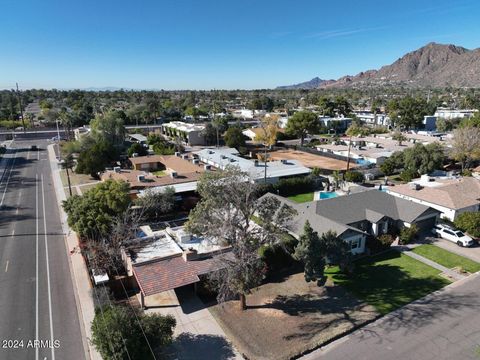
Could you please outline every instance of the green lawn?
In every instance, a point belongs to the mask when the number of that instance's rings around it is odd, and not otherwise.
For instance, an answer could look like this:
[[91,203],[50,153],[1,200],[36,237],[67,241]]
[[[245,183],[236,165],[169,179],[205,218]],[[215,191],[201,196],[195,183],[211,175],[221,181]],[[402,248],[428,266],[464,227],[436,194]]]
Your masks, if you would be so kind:
[[415,247],[412,251],[418,254],[450,269],[456,267],[461,267],[468,272],[472,273],[480,271],[480,264],[476,262],[462,256],[455,254],[431,244],[426,244],[418,247]]
[[308,193],[298,194],[293,196],[289,196],[288,199],[298,203],[302,203],[306,202],[313,201],[314,197],[314,192],[310,192]]
[[326,270],[326,275],[336,283],[345,287],[361,299],[374,306],[380,313],[385,314],[424,296],[449,284],[448,280],[438,275],[440,271],[396,251],[392,250],[382,254],[355,262],[355,267],[352,275],[347,276],[339,271],[338,267],[331,267]]

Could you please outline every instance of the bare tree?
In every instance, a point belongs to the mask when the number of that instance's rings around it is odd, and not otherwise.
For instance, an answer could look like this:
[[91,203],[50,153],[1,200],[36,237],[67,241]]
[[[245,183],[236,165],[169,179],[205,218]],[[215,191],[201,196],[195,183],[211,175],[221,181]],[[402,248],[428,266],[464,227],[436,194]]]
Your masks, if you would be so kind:
[[264,181],[266,184],[267,180],[267,159],[268,161],[267,152],[272,146],[276,144],[278,129],[278,122],[279,118],[278,115],[274,115],[270,116],[266,116],[262,118],[260,123],[262,131],[259,135],[257,135],[255,140],[262,142],[264,146]]
[[232,256],[223,257],[223,269],[213,275],[213,279],[218,286],[218,301],[222,302],[231,299],[235,296],[240,296],[240,305],[242,310],[246,308],[246,295],[263,280],[264,266],[258,252],[260,246],[276,242],[280,233],[286,230],[295,210],[279,201],[275,196],[266,196],[258,198],[257,185],[251,181],[247,174],[241,171],[236,167],[227,167],[224,171],[206,172],[199,181],[197,188],[201,200],[190,214],[186,227],[192,233],[221,241],[231,246]]
[[451,156],[456,160],[460,162],[462,167],[462,171],[469,166],[470,162],[476,160],[480,159],[480,128],[471,126],[459,128],[454,131],[454,135],[452,151]]

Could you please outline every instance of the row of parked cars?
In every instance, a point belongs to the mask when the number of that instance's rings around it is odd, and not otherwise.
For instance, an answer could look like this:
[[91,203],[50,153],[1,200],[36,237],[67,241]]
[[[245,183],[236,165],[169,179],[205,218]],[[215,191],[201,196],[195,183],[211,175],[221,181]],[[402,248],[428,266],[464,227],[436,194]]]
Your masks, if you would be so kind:
[[432,233],[436,236],[453,242],[462,247],[468,247],[473,246],[476,242],[469,236],[465,234],[461,231],[444,224],[438,224],[432,229]]

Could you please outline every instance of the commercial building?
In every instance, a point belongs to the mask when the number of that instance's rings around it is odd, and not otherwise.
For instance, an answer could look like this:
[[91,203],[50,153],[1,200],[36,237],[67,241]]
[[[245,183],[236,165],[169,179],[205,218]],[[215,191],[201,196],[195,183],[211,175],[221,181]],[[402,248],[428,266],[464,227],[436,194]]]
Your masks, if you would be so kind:
[[195,124],[191,124],[183,122],[177,121],[166,123],[161,125],[161,133],[165,136],[171,139],[180,139],[184,144],[192,146],[195,145],[205,145],[205,138],[203,133],[205,129],[204,125]]

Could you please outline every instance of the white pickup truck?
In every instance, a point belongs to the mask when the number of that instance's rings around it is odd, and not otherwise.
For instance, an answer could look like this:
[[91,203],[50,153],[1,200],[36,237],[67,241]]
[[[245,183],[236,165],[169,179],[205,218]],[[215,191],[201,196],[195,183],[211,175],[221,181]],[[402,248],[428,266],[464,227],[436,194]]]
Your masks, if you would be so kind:
[[433,234],[437,236],[456,243],[458,246],[465,247],[469,247],[474,245],[474,240],[470,236],[466,235],[461,231],[453,228],[449,226],[442,224],[437,224],[432,230]]

